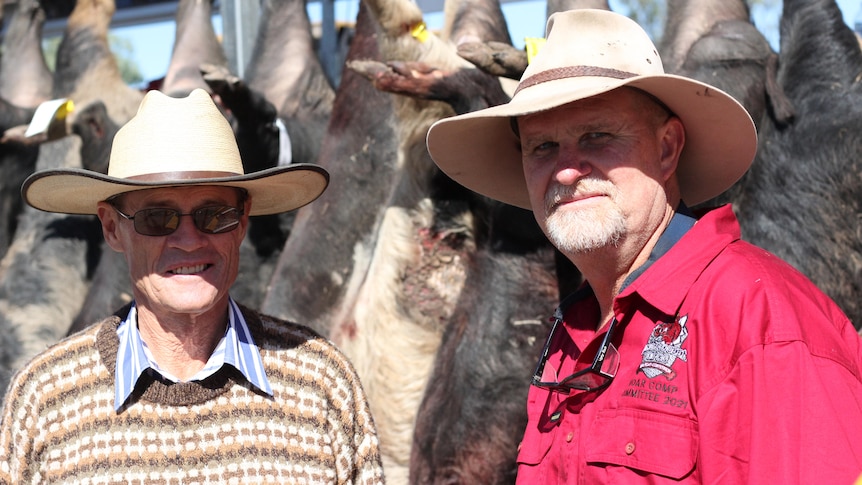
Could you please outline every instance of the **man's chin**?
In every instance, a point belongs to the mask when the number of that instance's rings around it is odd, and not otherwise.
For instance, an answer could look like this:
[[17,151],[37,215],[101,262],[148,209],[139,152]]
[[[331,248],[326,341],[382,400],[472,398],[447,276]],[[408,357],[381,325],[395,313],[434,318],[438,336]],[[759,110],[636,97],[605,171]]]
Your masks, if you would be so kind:
[[546,225],[546,234],[554,246],[564,253],[580,254],[593,252],[604,248],[616,246],[622,234],[622,227],[619,221],[612,218],[580,217],[572,217],[572,213],[565,216],[549,218]]

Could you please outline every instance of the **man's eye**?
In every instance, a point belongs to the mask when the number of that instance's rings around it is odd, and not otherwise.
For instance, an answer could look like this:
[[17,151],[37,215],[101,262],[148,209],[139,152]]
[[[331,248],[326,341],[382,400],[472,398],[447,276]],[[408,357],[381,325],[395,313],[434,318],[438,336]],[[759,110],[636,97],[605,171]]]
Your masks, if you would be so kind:
[[593,143],[605,141],[611,138],[611,134],[606,132],[591,132],[583,135],[582,140],[587,143]]
[[536,144],[533,150],[535,153],[545,153],[557,147],[559,145],[555,142],[548,141]]

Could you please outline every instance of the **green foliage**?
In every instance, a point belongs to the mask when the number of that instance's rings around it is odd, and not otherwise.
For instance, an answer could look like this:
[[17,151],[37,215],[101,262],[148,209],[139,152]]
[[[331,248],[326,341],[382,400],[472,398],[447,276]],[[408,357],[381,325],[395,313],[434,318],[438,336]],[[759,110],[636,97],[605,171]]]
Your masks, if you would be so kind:
[[773,7],[779,4],[779,0],[748,0],[749,7],[753,7],[759,5],[766,7]]
[[126,84],[138,84],[143,81],[143,77],[137,64],[133,61],[134,53],[134,47],[129,39],[113,35],[109,35],[109,45],[117,61],[121,76],[123,80]]
[[56,62],[56,57],[60,42],[61,42],[61,37],[58,36],[49,38],[43,40],[42,44],[43,52],[47,66],[52,72],[55,70]]
[[[143,76],[137,64],[133,61],[134,47],[129,39],[111,34],[109,34],[108,40],[110,48],[116,59],[121,76],[124,82],[131,85],[138,84],[143,81]],[[57,52],[61,41],[61,36],[49,38],[43,41],[43,49],[46,62],[48,66],[52,71],[55,69]]]
[[663,0],[617,0],[621,8],[617,11],[627,15],[638,23],[650,36],[655,44],[659,44],[664,28],[664,24],[666,16],[666,2]]

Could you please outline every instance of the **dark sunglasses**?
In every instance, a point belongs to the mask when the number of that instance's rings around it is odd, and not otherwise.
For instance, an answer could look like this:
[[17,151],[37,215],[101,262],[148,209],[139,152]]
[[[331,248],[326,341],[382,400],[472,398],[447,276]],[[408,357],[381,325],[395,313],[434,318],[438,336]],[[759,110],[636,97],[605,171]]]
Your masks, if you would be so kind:
[[150,208],[137,211],[131,216],[124,213],[112,203],[113,208],[124,218],[133,221],[134,228],[139,234],[149,236],[165,236],[174,232],[179,227],[181,216],[191,216],[195,226],[199,231],[209,234],[218,234],[232,231],[238,227],[243,211],[242,209],[223,205],[201,207],[187,214],[174,209],[164,208]]
[[613,332],[617,323],[616,317],[611,321],[599,348],[592,362],[588,367],[583,364],[578,365],[574,373],[558,381],[543,381],[543,375],[552,341],[557,329],[562,321],[560,318],[554,318],[554,324],[543,350],[542,355],[532,378],[532,385],[554,391],[565,392],[572,390],[594,391],[606,387],[614,378],[619,367],[619,352],[612,343]]

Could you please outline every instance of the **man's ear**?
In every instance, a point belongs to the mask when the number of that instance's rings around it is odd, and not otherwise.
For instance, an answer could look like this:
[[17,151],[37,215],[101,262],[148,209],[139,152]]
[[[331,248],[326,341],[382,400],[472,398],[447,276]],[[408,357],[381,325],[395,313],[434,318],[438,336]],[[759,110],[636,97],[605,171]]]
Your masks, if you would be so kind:
[[661,129],[661,172],[664,180],[667,180],[676,172],[681,152],[685,142],[685,132],[684,127],[680,119],[675,116],[671,116],[665,123]]
[[109,247],[118,252],[124,252],[124,248],[122,240],[119,233],[120,216],[112,206],[106,202],[102,201],[97,204],[97,215],[101,223],[103,236]]

